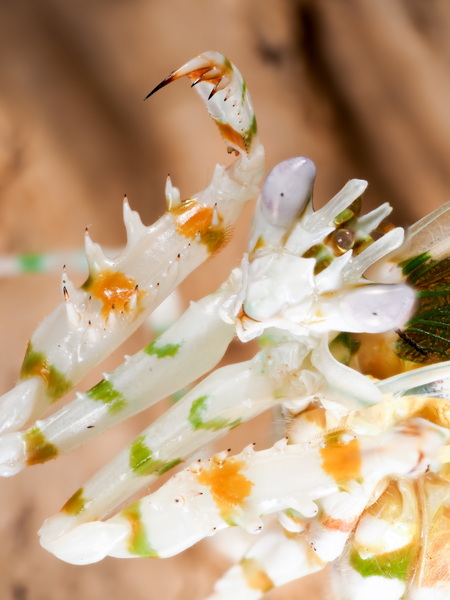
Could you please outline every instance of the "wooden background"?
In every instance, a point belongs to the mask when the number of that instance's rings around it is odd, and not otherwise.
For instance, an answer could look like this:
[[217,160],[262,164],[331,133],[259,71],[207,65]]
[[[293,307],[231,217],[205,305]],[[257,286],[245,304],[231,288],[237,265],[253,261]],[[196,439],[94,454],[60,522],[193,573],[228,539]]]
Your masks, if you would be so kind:
[[[172,70],[203,50],[218,49],[235,62],[243,73],[253,97],[269,167],[292,155],[307,155],[318,164],[317,205],[327,201],[350,177],[368,178],[367,207],[387,200],[395,206],[395,221],[407,225],[447,200],[450,187],[450,6],[446,0],[85,0],[62,3],[57,0],[0,0],[0,254],[77,248],[87,224],[94,239],[110,247],[124,243],[120,204],[124,192],[148,225],[164,212],[163,184],[169,172],[184,197],[206,186],[216,162],[227,161],[225,150],[201,103],[184,80],[174,84],[143,104],[145,94]],[[139,430],[133,421],[55,463],[33,468],[11,480],[0,481],[0,597],[5,600],[63,600],[132,599],[200,600],[210,591],[213,581],[227,566],[226,560],[203,543],[178,557],[164,561],[136,560],[125,561],[109,560],[85,568],[65,565],[39,548],[36,532],[43,519],[56,511],[75,489]],[[60,299],[58,275],[30,276],[0,280],[0,350],[3,367],[0,378],[1,391],[13,386],[30,332]],[[237,227],[234,242],[212,263],[205,265],[183,285],[185,299],[200,297],[219,284],[244,250],[250,214],[248,210]],[[325,577],[319,575],[269,594],[270,600],[330,598]],[[149,334],[141,331],[120,352],[134,352],[147,340]],[[250,425],[242,435],[242,443],[255,439],[255,430]],[[98,381],[98,371],[83,382],[83,388]],[[117,354],[103,369],[118,363]],[[236,357],[248,350],[234,347]]]

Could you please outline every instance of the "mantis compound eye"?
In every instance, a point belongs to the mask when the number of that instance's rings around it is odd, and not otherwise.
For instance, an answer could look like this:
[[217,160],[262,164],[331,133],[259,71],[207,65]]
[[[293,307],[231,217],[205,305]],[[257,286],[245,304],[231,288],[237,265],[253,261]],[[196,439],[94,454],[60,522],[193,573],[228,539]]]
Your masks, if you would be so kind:
[[354,290],[345,295],[341,301],[341,309],[346,325],[351,327],[350,331],[357,331],[371,333],[380,333],[401,327],[411,316],[415,303],[416,296],[414,290],[405,284],[393,284],[391,285],[368,285]]
[[316,168],[312,160],[302,157],[296,157],[285,160],[274,167],[267,177],[262,188],[261,197],[261,208],[266,219],[273,225],[284,227],[288,225],[301,214],[311,196],[316,174]]

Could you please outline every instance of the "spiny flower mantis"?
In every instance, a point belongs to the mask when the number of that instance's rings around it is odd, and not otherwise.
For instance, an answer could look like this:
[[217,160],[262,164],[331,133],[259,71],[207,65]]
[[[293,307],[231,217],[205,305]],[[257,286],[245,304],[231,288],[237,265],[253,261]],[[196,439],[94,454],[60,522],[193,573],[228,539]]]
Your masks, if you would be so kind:
[[[112,260],[86,235],[89,279],[77,290],[63,272],[63,302],[32,335],[17,386],[0,399],[0,474],[6,476],[54,458],[205,375],[199,382],[65,503],[59,514],[47,520],[40,531],[42,545],[61,559],[81,565],[107,557],[168,557],[223,529],[236,525],[260,536],[243,557],[217,584],[210,599],[257,599],[273,588],[332,564],[336,599],[443,600],[450,596],[450,498],[448,481],[449,389],[448,345],[448,205],[418,223],[404,237],[404,229],[385,226],[391,208],[387,203],[365,215],[361,213],[361,197],[367,182],[352,179],[324,208],[314,211],[311,199],[316,167],[302,156],[283,161],[270,172],[258,194],[264,168],[264,155],[249,94],[239,71],[218,52],[205,52],[175,71],[153,91],[183,76],[190,78],[236,159],[228,168],[218,166],[208,188],[185,201],[169,179],[166,187],[167,213],[150,228],[124,203],[128,245]],[[35,421],[94,366],[123,341],[188,274],[229,240],[231,229],[245,202],[259,196],[246,255],[219,289],[192,305],[168,330],[72,402],[45,419]],[[286,421],[286,436],[270,448],[256,451],[251,444],[234,456],[225,450],[206,461],[195,460],[200,449],[256,415],[278,406]],[[262,349],[250,360],[213,370],[235,336],[244,342],[257,338]],[[157,490],[110,517],[122,502],[182,463],[188,463]]]

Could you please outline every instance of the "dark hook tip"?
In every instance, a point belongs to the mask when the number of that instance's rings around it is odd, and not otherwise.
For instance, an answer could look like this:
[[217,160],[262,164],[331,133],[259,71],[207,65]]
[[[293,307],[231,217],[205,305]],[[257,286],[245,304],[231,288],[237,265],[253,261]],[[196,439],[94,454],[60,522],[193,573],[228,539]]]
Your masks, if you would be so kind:
[[148,93],[144,99],[144,101],[151,97],[151,96],[165,86],[172,81],[172,73],[171,75],[158,84],[153,90]]

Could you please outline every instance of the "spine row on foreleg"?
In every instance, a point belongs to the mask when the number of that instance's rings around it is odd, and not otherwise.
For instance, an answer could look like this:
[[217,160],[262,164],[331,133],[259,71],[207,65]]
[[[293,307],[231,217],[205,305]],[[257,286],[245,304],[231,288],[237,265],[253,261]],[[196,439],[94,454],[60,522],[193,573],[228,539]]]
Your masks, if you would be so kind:
[[63,302],[38,328],[31,338],[23,364],[18,386],[0,398],[0,433],[17,430],[42,414],[48,406],[70,390],[92,367],[107,356],[139,326],[148,314],[154,310],[187,275],[228,241],[230,229],[247,201],[256,198],[264,164],[264,153],[259,141],[250,97],[240,74],[233,65],[218,53],[204,53],[175,72],[164,84],[185,75],[195,79],[195,86],[229,146],[239,154],[236,160],[229,168],[217,167],[212,182],[205,190],[183,202],[177,202],[178,191],[170,184],[167,189],[169,211],[151,227],[144,227],[138,215],[124,201],[124,217],[128,239],[126,247],[114,260],[107,257],[86,233],[86,252],[89,268],[88,280],[77,291],[65,273],[63,277]]

